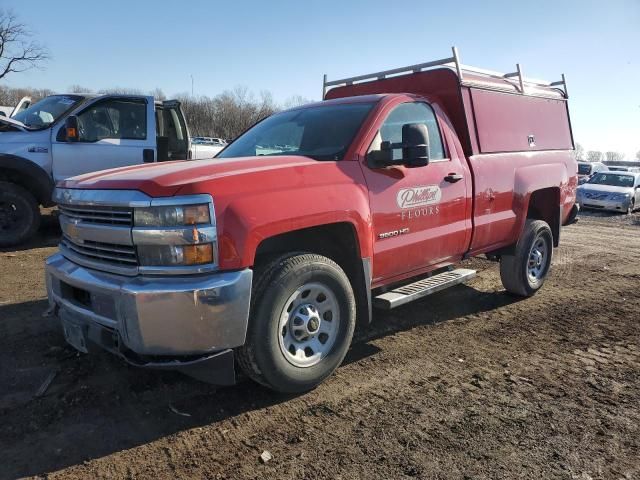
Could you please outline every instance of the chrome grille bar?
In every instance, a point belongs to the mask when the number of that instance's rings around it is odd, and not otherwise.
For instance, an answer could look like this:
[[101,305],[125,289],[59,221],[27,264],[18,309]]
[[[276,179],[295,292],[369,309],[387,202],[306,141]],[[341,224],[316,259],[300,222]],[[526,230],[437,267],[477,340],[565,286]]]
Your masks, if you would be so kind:
[[118,245],[103,244],[96,242],[87,242],[82,245],[74,242],[69,238],[65,236],[62,240],[63,245],[77,253],[83,255],[99,260],[105,261],[109,263],[123,263],[134,266],[138,264],[135,248],[131,247],[128,251],[122,248]]
[[117,224],[115,225],[131,226],[133,222],[133,214],[132,210],[127,208],[107,207],[97,207],[85,208],[77,206],[60,205],[59,210],[61,214],[75,220],[80,220],[84,222],[110,225]]

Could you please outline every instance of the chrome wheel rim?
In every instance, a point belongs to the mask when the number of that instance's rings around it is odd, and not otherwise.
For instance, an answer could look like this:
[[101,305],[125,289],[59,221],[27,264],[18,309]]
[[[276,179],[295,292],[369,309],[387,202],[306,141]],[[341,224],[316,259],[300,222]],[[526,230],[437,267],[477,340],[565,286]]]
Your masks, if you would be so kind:
[[545,273],[548,254],[548,245],[544,238],[541,236],[536,238],[529,254],[527,269],[529,279],[532,283],[536,283],[543,279]]
[[287,300],[280,315],[278,335],[281,352],[288,362],[297,367],[306,368],[315,365],[328,355],[335,343],[339,330],[340,323],[339,306],[336,295],[331,289],[319,283],[307,283],[296,289]]

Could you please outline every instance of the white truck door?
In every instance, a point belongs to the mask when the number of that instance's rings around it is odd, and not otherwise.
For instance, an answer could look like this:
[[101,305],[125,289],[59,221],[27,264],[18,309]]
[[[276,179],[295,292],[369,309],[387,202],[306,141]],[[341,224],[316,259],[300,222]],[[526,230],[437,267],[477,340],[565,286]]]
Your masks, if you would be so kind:
[[27,97],[22,97],[21,99],[16,105],[10,115],[10,117],[14,117],[16,114],[21,112],[22,111],[27,109],[31,105],[32,101],[31,97],[25,96]]
[[100,97],[89,105],[85,105],[75,113],[78,119],[78,142],[66,142],[64,124],[52,132],[53,177],[56,182],[79,174],[155,161],[156,157],[156,130],[154,101],[153,97],[118,96]]
[[157,107],[157,161],[185,160],[189,158],[189,147],[190,141],[188,128],[180,104],[177,100],[170,100],[160,103]]

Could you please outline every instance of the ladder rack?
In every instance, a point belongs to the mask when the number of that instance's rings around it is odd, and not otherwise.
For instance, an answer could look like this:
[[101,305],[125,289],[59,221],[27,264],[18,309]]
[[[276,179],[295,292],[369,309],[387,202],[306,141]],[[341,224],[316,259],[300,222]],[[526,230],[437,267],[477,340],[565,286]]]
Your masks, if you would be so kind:
[[445,66],[455,69],[461,85],[465,85],[464,72],[473,73],[500,79],[508,79],[517,78],[519,90],[519,94],[525,94],[525,88],[527,85],[541,87],[562,87],[565,98],[568,98],[568,94],[565,75],[561,74],[561,80],[552,82],[524,77],[522,71],[521,63],[516,63],[516,71],[509,73],[502,73],[461,64],[457,48],[454,46],[452,49],[452,56],[424,63],[418,64],[342,79],[327,81],[326,73],[323,78],[323,86],[322,99],[324,100],[327,91],[327,87],[343,85],[352,85],[355,83],[367,80],[380,80],[403,73],[417,73],[438,66]]

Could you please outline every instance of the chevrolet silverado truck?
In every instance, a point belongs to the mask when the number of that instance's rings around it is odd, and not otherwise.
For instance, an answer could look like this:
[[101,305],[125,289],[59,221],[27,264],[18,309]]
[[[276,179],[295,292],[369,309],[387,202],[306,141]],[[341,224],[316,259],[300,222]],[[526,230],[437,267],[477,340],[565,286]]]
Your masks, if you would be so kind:
[[79,174],[123,166],[188,158],[212,158],[221,148],[205,145],[190,145],[186,122],[178,101],[157,101],[151,96],[119,95],[66,94],[49,96],[33,104],[22,101],[14,110],[10,117],[0,116],[0,246],[16,245],[25,241],[35,233],[40,223],[40,206],[53,206],[52,193],[56,182]]
[[63,180],[55,192],[63,235],[58,252],[46,260],[46,280],[52,316],[60,319],[67,342],[83,353],[103,348],[140,367],[180,370],[196,378],[223,385],[235,383],[237,365],[254,381],[280,392],[302,392],[316,387],[340,365],[350,345],[356,325],[367,328],[374,308],[392,309],[472,278],[476,271],[454,267],[460,260],[482,254],[499,261],[502,283],[509,293],[528,298],[541,288],[549,272],[553,250],[560,240],[561,226],[574,220],[577,174],[564,80],[552,83],[528,80],[517,73],[503,74],[461,66],[455,49],[453,57],[418,65],[324,83],[323,101],[274,114],[239,136],[212,161],[172,162],[122,168]]

